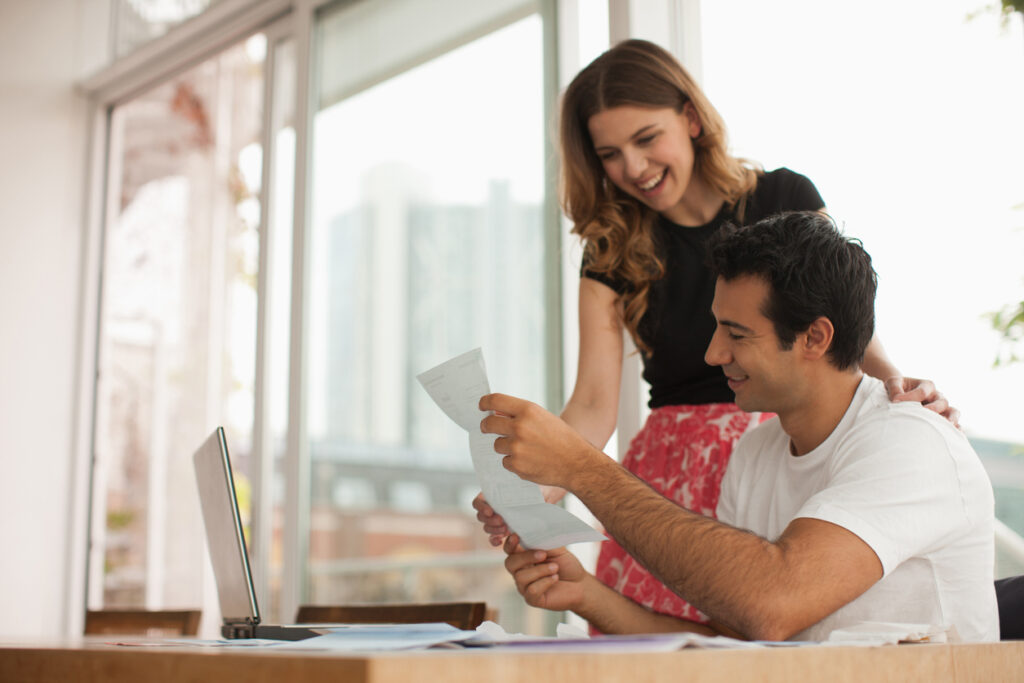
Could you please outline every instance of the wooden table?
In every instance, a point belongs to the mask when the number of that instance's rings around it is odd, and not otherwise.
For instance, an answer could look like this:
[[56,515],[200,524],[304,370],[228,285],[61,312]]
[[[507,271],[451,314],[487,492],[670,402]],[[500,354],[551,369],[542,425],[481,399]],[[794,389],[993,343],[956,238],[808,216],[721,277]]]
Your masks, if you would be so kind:
[[0,644],[0,683],[31,683],[39,681],[121,682],[211,682],[282,683],[291,682],[413,683],[420,681],[455,683],[508,683],[521,681],[561,683],[609,681],[636,683],[667,681],[798,683],[804,682],[859,683],[864,681],[980,683],[1024,682],[1024,641],[985,644],[917,645],[874,647],[804,647],[739,650],[685,650],[665,653],[619,652],[528,652],[505,649],[440,650],[399,653],[338,654],[162,647],[125,647],[84,639],[60,644]]

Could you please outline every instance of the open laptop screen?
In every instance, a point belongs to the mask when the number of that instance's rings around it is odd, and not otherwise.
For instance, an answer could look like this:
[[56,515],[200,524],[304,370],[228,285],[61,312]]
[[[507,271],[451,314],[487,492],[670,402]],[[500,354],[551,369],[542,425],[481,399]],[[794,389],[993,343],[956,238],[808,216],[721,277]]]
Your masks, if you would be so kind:
[[239,623],[258,624],[260,619],[237,501],[232,472],[223,427],[218,427],[200,447],[193,456],[208,546],[214,571],[221,612],[225,623]]

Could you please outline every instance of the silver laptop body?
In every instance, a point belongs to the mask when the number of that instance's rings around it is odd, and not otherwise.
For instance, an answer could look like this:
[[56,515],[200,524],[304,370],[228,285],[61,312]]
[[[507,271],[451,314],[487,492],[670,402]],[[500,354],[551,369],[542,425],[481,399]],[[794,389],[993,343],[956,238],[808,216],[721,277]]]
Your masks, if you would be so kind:
[[223,428],[219,426],[197,450],[193,457],[209,553],[213,567],[223,622],[221,632],[226,639],[257,638],[281,640],[300,640],[322,634],[324,631],[301,625],[268,625],[260,623],[260,617],[237,499],[229,455]]

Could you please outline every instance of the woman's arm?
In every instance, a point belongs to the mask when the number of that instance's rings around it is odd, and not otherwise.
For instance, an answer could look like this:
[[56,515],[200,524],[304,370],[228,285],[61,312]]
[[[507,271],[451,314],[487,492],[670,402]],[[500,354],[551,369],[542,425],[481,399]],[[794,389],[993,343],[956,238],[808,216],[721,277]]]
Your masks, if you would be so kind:
[[889,358],[877,334],[872,337],[866,349],[861,368],[865,373],[882,381],[887,389],[890,401],[910,401],[919,402],[925,407],[941,415],[959,428],[960,411],[950,405],[945,397],[930,380],[904,377]]
[[576,382],[572,393],[561,414],[561,418],[598,449],[602,450],[616,427],[622,367],[623,341],[623,329],[618,296],[609,286],[585,277],[580,280],[579,299],[579,355]]
[[[622,367],[623,333],[618,295],[610,287],[593,279],[581,277],[579,289],[579,356],[576,381],[573,392],[560,417],[600,451],[605,445],[616,427]],[[509,532],[502,517],[495,512],[480,493],[473,501],[473,506],[477,511],[477,517],[494,546],[500,545]],[[554,503],[564,497],[565,491],[557,487],[542,487],[546,501]]]

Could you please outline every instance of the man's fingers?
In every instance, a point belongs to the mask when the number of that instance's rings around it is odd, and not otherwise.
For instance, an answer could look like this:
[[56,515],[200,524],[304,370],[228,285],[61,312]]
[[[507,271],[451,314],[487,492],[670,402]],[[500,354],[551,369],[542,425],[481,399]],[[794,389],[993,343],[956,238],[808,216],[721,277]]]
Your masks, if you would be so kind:
[[[509,533],[505,539],[504,550],[508,555],[512,555],[516,553],[520,553],[527,552],[527,549],[522,546],[520,537],[514,533]],[[544,552],[542,551],[533,551],[536,552]]]
[[480,400],[478,404],[479,409],[483,411],[492,411],[502,413],[506,415],[517,415],[519,407],[526,401],[507,395],[498,393],[494,393],[483,396]]
[[501,455],[511,455],[513,441],[511,437],[505,436],[501,436],[494,440],[493,448],[494,452]]
[[495,434],[506,436],[513,434],[514,425],[512,418],[506,416],[496,415],[489,415],[481,420],[480,427],[482,432],[486,434]]
[[478,511],[478,519],[480,519],[480,515],[489,516],[494,515],[494,509],[486,502],[482,493],[477,495],[472,502],[472,506]]
[[524,551],[511,554],[505,558],[505,566],[520,587],[525,587],[541,579],[558,573],[558,563],[544,561],[546,554],[542,551]]
[[486,533],[493,535],[500,535],[503,537],[509,533],[508,527],[500,517],[497,520],[485,521],[483,528]]
[[505,567],[516,579],[524,585],[537,579],[552,573],[557,573],[557,564],[544,561],[542,551],[525,551],[507,555],[505,562]]
[[478,514],[477,518],[483,525],[483,530],[488,534],[504,536],[508,534],[508,528],[502,517],[497,515],[489,516]]
[[546,603],[546,593],[559,579],[556,573],[541,576],[528,582],[522,582],[517,579],[517,587],[528,603],[529,604],[536,607],[544,607]]

